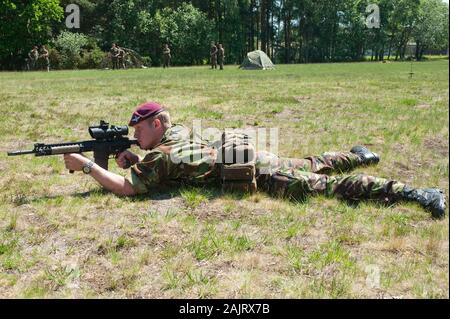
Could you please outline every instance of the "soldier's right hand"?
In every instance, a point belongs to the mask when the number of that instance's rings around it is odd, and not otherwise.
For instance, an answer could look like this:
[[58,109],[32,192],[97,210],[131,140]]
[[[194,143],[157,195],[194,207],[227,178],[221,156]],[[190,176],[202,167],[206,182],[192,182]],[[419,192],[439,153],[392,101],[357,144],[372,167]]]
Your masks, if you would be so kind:
[[123,169],[127,169],[131,166],[134,165],[140,161],[139,156],[129,151],[124,151],[116,156],[116,162],[119,167]]

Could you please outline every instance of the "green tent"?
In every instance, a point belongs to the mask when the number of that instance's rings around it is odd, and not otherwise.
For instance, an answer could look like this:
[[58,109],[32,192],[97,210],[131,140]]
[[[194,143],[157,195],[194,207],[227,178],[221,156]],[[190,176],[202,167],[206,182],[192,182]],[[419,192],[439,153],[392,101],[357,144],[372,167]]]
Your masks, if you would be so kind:
[[273,69],[274,67],[273,63],[272,62],[268,56],[262,51],[258,50],[250,52],[249,52],[240,67],[241,69],[248,70],[258,70]]

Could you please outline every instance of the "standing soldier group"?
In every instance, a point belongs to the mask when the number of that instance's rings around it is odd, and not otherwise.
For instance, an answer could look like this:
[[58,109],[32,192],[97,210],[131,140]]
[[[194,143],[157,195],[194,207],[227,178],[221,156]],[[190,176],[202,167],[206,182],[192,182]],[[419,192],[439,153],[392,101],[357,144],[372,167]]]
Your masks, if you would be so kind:
[[217,69],[217,64],[219,64],[220,68],[220,70],[223,70],[224,62],[224,56],[225,58],[224,49],[221,43],[216,45],[217,44],[212,43],[211,46],[210,52],[211,64],[211,69]]
[[115,43],[113,43],[111,49],[110,48],[110,53],[112,64],[112,66],[113,70],[122,68],[124,69],[126,68],[125,63],[125,59],[126,53],[124,49],[120,47]]
[[27,70],[36,70],[37,68],[39,59],[40,59],[44,60],[44,64],[46,68],[47,72],[49,72],[50,68],[49,52],[42,44],[41,48],[40,53],[37,46],[34,46],[30,52],[28,53],[27,66]]
[[[211,67],[213,69],[217,69],[219,64],[220,70],[224,69],[225,52],[222,44],[218,43],[219,44],[212,43],[210,51]],[[110,51],[111,60],[112,60],[113,69],[123,68],[125,69],[124,59],[125,51],[114,43]],[[162,52],[163,56],[163,68],[169,68],[171,63],[171,50],[168,44],[164,44]]]
[[[210,54],[211,60],[211,68],[213,69],[217,69],[218,63],[220,68],[222,71],[224,68],[224,64],[225,54],[224,49],[222,44],[217,44],[212,43],[211,46]],[[171,57],[171,51],[168,44],[166,43],[163,48],[163,68],[168,68],[170,67]]]
[[[126,68],[125,64],[125,60],[127,52],[122,48],[120,47],[115,43],[113,43],[111,48],[110,51],[110,55],[112,63],[112,66],[113,70],[122,68],[124,69]],[[163,67],[165,68],[169,68],[170,67],[171,55],[171,51],[168,44],[165,44],[163,48]]]
[[[39,53],[38,47],[34,46],[32,50],[28,53],[27,64],[27,70],[33,70],[37,68],[37,64],[39,59],[43,59],[45,61],[45,65],[48,71],[50,70],[49,51],[42,45]],[[113,43],[110,52],[110,56],[113,70],[120,69],[126,69],[125,61],[127,53],[124,49],[120,47],[115,43]],[[212,43],[210,52],[211,64],[211,69],[216,69],[219,64],[220,70],[224,70],[224,64],[225,54],[223,46],[219,42],[216,46],[216,44]],[[171,51],[168,44],[164,44],[163,51],[163,68],[169,68],[171,61]]]

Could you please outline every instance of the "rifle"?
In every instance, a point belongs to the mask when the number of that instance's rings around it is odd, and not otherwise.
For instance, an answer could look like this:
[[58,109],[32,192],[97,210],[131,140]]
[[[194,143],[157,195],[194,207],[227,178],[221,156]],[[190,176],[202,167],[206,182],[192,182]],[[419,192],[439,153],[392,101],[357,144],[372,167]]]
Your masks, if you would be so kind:
[[[43,156],[58,155],[72,153],[94,152],[94,162],[104,169],[108,170],[108,160],[111,154],[117,156],[117,155],[134,145],[138,144],[137,140],[131,140],[125,135],[128,135],[128,126],[114,126],[101,120],[99,126],[89,126],[89,133],[93,140],[78,142],[54,144],[35,143],[33,150],[23,151],[15,151],[7,152],[8,156],[14,156],[30,154],[34,154],[38,157]],[[131,167],[130,163],[127,160],[126,168]]]

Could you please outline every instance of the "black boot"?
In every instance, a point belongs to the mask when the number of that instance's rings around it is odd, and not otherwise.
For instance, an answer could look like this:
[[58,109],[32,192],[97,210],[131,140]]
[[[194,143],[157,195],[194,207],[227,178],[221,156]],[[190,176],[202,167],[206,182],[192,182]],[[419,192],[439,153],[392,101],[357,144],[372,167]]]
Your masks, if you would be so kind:
[[359,156],[361,160],[364,165],[376,164],[379,162],[380,158],[378,154],[372,152],[365,147],[363,146],[355,146],[349,151]]
[[446,204],[445,197],[442,191],[438,189],[426,188],[428,189],[414,189],[406,186],[402,192],[402,197],[407,200],[411,201],[415,201],[419,203],[422,207],[431,212],[433,217],[440,219],[444,217],[445,215]]

